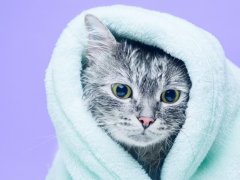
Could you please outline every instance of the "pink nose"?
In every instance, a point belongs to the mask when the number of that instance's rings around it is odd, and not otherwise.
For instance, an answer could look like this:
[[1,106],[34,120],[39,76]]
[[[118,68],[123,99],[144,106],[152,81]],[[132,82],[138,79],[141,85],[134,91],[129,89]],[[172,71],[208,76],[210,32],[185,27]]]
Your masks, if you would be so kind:
[[150,126],[150,123],[151,125],[154,121],[154,119],[150,117],[139,117],[139,119],[138,119],[141,123],[144,128],[145,129]]

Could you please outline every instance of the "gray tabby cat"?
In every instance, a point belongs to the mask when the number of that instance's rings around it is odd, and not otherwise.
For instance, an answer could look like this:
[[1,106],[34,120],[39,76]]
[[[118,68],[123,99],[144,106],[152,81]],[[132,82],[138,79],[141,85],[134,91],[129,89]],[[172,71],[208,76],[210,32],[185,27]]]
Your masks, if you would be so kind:
[[171,56],[160,49],[127,39],[117,39],[104,24],[93,15],[86,15],[85,19],[85,23],[88,34],[88,43],[86,49],[86,58],[83,65],[83,69],[81,73],[83,89],[83,98],[86,102],[90,111],[95,119],[98,125],[103,128],[110,137],[124,147],[143,167],[152,179],[160,179],[160,175],[162,164],[185,120],[185,112],[187,105],[191,83],[185,64],[180,60]]

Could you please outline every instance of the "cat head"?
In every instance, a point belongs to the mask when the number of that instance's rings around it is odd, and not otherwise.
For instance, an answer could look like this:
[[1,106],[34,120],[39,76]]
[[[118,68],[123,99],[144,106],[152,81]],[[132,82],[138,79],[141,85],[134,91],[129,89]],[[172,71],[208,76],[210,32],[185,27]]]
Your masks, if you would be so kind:
[[159,143],[167,140],[178,133],[185,121],[185,112],[191,86],[191,82],[184,62],[171,56],[160,49],[127,39],[118,41],[106,26],[98,19],[92,15],[85,15],[85,23],[88,34],[88,41],[86,49],[86,60],[81,73],[81,78],[83,89],[83,98],[87,103],[89,110],[95,119],[98,125],[104,129],[115,141],[130,146],[145,147]]

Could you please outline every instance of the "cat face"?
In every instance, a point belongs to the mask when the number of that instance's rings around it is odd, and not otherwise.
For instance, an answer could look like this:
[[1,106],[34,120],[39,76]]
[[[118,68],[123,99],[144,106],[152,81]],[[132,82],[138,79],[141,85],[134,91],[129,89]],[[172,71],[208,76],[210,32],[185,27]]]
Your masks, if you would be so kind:
[[157,48],[149,46],[129,40],[117,42],[109,30],[95,17],[91,15],[86,15],[85,22],[88,33],[88,43],[86,49],[86,56],[87,60],[81,73],[81,77],[83,88],[83,97],[87,104],[89,109],[99,126],[103,128],[114,140],[129,146],[146,147],[164,141],[178,133],[185,121],[185,112],[191,86],[191,82],[184,64],[181,60],[174,58]]

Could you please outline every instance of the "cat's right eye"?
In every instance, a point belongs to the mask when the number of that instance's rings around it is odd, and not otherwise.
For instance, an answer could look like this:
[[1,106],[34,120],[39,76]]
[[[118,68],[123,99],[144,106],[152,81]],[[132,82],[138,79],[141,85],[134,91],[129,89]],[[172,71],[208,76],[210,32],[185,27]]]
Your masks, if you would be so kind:
[[161,100],[162,102],[170,104],[173,103],[177,102],[180,96],[180,91],[178,90],[171,89],[164,91],[161,95]]
[[132,91],[131,89],[128,85],[124,84],[116,83],[111,85],[113,86],[111,87],[113,94],[117,97],[121,99],[126,99],[131,97],[132,95]]

